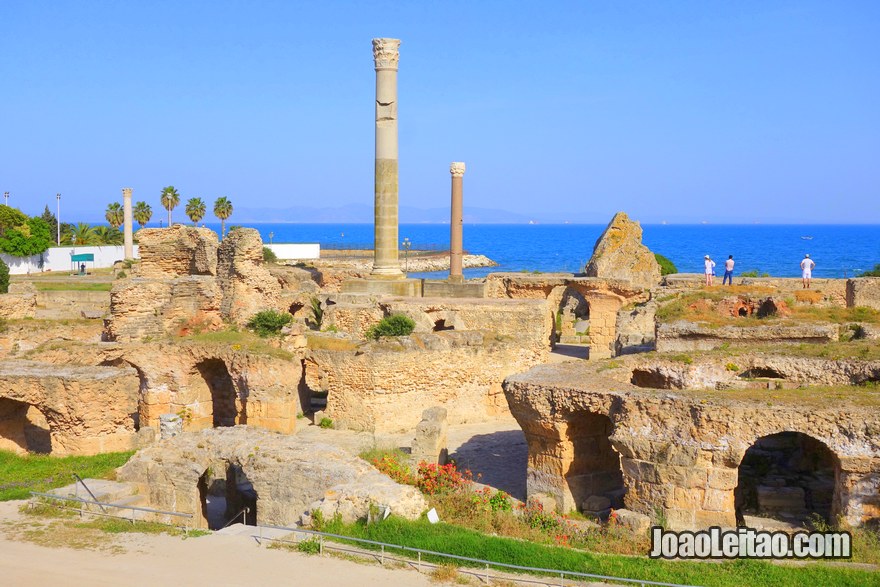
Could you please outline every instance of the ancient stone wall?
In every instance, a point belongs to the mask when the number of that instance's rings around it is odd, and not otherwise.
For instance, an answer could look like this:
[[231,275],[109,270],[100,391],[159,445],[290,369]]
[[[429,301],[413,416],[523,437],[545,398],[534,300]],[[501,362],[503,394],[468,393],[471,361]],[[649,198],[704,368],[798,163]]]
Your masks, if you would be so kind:
[[218,280],[222,296],[221,314],[225,319],[240,325],[244,324],[258,311],[278,308],[281,289],[278,281],[263,264],[263,244],[257,229],[239,228],[228,233],[219,247],[217,270]]
[[36,315],[37,305],[37,292],[33,284],[26,282],[10,283],[8,293],[4,294],[0,294],[0,318],[7,319],[13,319],[32,318]]
[[[137,420],[138,380],[135,370],[128,368],[63,366],[27,361],[2,361],[0,365],[0,448],[22,452],[29,449],[61,455],[68,454],[95,454],[105,452],[133,449]],[[31,406],[37,410],[46,427],[43,431],[32,429],[41,427],[42,422],[35,422],[27,417]],[[43,436],[40,447],[29,446],[31,435]]]
[[729,346],[746,347],[756,344],[792,344],[809,343],[820,344],[839,341],[840,327],[836,324],[773,324],[765,326],[736,326],[712,327],[685,321],[677,321],[668,323],[660,323],[656,325],[655,342],[656,350],[660,352],[671,352],[714,349],[725,345]]
[[218,238],[216,232],[210,229],[191,227],[177,224],[169,228],[146,228],[138,230],[136,235],[139,245],[139,276],[146,278],[161,278],[165,279],[186,276],[197,275],[216,276],[217,269]]
[[[810,290],[804,290],[801,278],[755,277],[740,277],[735,271],[734,282],[736,286],[747,286],[751,289],[763,289],[767,295],[779,296],[783,298],[792,297],[799,303],[808,303],[823,307],[846,307],[846,279],[813,278]],[[705,288],[705,277],[701,274],[680,273],[663,276],[663,290],[672,293],[689,290],[697,290]],[[720,290],[725,286],[719,286]]]
[[505,376],[525,370],[546,360],[547,350],[524,348],[515,341],[504,341],[492,334],[479,332],[444,331],[436,333],[412,335],[392,342],[374,343],[365,348],[347,351],[311,350],[306,359],[306,384],[314,391],[328,391],[326,414],[338,427],[375,432],[397,432],[410,431],[417,425],[426,406],[437,405],[447,408],[450,424],[482,421],[507,411],[499,385]]
[[[842,514],[853,525],[880,518],[880,496],[877,492],[877,480],[880,476],[880,413],[874,405],[838,399],[831,403],[806,404],[795,401],[774,404],[771,411],[761,398],[721,399],[712,395],[660,393],[607,378],[584,362],[559,365],[544,365],[506,379],[503,387],[512,413],[524,430],[529,447],[528,495],[545,494],[552,496],[559,508],[565,512],[580,506],[585,494],[598,489],[584,482],[585,471],[577,468],[576,461],[585,449],[578,447],[577,436],[591,436],[582,429],[593,422],[593,437],[607,434],[610,421],[611,433],[607,438],[619,456],[626,508],[655,518],[659,511],[672,529],[704,528],[713,525],[731,527],[736,524],[734,491],[738,485],[739,467],[747,450],[759,439],[782,432],[800,432],[825,445],[834,455],[836,469],[832,515]],[[602,467],[591,466],[593,472],[607,471],[607,459]],[[572,426],[582,428],[579,435],[570,434]],[[611,488],[611,496],[622,488]],[[597,443],[588,444],[596,452]]]
[[864,278],[847,279],[846,284],[846,305],[849,307],[867,307],[876,309],[880,309],[880,277],[868,277]]

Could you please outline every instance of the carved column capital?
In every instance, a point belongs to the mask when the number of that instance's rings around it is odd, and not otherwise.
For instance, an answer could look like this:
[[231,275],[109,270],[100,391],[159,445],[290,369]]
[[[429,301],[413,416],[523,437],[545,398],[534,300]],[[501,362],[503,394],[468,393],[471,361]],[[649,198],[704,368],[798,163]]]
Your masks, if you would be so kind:
[[452,162],[450,166],[450,173],[454,176],[463,176],[465,172],[466,167],[464,162]]
[[131,198],[132,194],[132,188],[122,188],[123,199],[124,198]]
[[376,70],[387,69],[398,70],[400,40],[389,38],[378,38],[372,40],[374,60]]

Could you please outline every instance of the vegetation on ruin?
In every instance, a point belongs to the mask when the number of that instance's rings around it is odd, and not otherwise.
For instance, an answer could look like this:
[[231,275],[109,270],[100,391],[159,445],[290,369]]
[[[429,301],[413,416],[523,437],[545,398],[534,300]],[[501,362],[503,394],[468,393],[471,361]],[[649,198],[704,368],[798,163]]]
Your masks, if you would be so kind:
[[661,271],[661,275],[666,276],[664,275],[674,274],[678,273],[678,269],[671,260],[664,256],[656,252],[654,255],[657,262],[660,266]]
[[68,281],[34,281],[33,284],[38,291],[94,291],[109,292],[112,288],[112,283],[106,282],[86,282],[72,280]]
[[107,453],[91,456],[72,456],[60,457],[34,454],[20,455],[7,451],[0,450],[0,501],[30,498],[30,491],[42,492],[70,484],[73,480],[72,474],[77,473],[83,478],[114,478],[115,469],[125,464],[134,453],[130,452]]
[[396,314],[384,318],[369,328],[366,333],[367,339],[377,340],[384,337],[406,336],[412,333],[415,327],[415,321],[410,317],[400,314]]
[[306,333],[307,347],[311,350],[344,351],[355,351],[360,345],[351,339],[334,336],[321,335],[317,333]]
[[266,337],[279,334],[284,327],[291,323],[293,319],[292,315],[286,312],[280,312],[270,309],[261,311],[254,315],[247,323],[247,327],[253,330],[261,337]]
[[277,255],[273,252],[271,248],[264,246],[262,250],[262,254],[264,263],[273,264],[277,262]]
[[866,271],[859,274],[859,277],[880,277],[880,264],[876,264],[872,270]]
[[324,311],[321,300],[314,296],[310,298],[309,304],[309,308],[311,315],[311,325],[316,329],[320,329],[322,325]]
[[794,324],[800,322],[817,323],[821,322],[842,324],[850,322],[858,322],[880,324],[880,311],[871,308],[861,307],[846,308],[837,306],[826,307],[814,305],[823,298],[820,291],[798,292],[784,300],[789,306],[790,314],[786,316],[771,316],[759,318],[755,315],[747,317],[724,315],[715,308],[714,304],[726,298],[739,296],[755,298],[768,297],[775,293],[771,288],[756,286],[714,286],[695,292],[684,293],[671,299],[663,300],[655,315],[659,322],[671,322],[681,320],[699,323],[708,326],[756,326],[772,322],[780,324]]
[[195,344],[212,344],[227,347],[234,351],[242,351],[257,355],[264,355],[284,359],[291,359],[294,355],[287,350],[270,345],[266,339],[248,331],[240,331],[234,328],[230,328],[226,330],[200,333],[174,339],[179,342],[184,342]]
[[[327,532],[508,564],[685,584],[712,586],[749,585],[755,587],[811,584],[829,586],[868,585],[877,583],[876,573],[866,570],[816,563],[799,566],[777,565],[764,561],[742,560],[716,563],[654,560],[641,556],[599,554],[575,548],[501,536],[495,536],[447,522],[432,525],[424,518],[417,521],[408,521],[393,516],[382,522],[344,524],[338,518],[325,523],[323,529]],[[422,560],[440,564],[448,563],[448,559],[422,554]],[[412,556],[405,551],[386,548],[385,552],[405,556]],[[486,568],[481,564],[458,561],[461,566]],[[638,553],[643,555],[648,549],[646,540],[645,548]],[[368,545],[356,544],[363,549]]]

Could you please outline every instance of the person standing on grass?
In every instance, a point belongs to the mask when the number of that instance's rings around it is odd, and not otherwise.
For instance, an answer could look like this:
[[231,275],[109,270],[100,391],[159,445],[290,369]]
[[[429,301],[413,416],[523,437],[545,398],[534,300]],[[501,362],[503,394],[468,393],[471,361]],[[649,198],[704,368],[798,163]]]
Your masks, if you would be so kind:
[[725,272],[723,277],[722,286],[726,283],[732,286],[732,280],[733,270],[735,263],[732,255],[729,255],[729,259],[725,261]]
[[705,268],[705,272],[706,286],[713,286],[714,270],[716,265],[709,255],[705,255],[704,262]]
[[802,274],[803,288],[810,288],[811,282],[811,274],[812,270],[815,266],[815,262],[810,258],[809,254],[805,254],[805,258],[801,261],[800,266],[802,270]]

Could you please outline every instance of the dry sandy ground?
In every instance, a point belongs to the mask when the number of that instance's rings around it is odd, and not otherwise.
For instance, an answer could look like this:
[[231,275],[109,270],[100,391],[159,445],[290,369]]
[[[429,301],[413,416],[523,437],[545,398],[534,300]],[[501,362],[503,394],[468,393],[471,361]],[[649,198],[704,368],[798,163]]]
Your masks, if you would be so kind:
[[[432,585],[429,577],[407,569],[391,570],[374,565],[360,564],[326,556],[319,558],[298,553],[259,547],[247,537],[214,535],[184,540],[178,537],[139,534],[109,535],[107,540],[126,551],[118,555],[102,550],[76,550],[68,548],[50,548],[8,539],[0,527],[0,585],[21,587],[40,586],[86,586],[90,587],[117,586],[236,586],[267,585],[380,586],[387,587]],[[18,508],[23,502],[0,502],[0,518],[4,525],[20,519]]]

